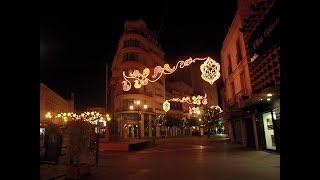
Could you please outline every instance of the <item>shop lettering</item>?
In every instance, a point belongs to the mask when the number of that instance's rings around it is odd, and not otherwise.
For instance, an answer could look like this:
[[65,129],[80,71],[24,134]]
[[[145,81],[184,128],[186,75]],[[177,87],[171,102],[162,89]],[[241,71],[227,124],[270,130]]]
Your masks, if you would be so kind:
[[278,18],[274,21],[273,22],[273,23],[268,26],[269,27],[265,29],[264,32],[264,36],[261,36],[255,40],[252,44],[253,44],[253,48],[256,49],[264,40],[264,38],[270,37],[271,34],[274,30],[279,24],[279,18]]
[[259,37],[261,38],[257,38],[253,43],[253,46],[255,50],[263,41],[264,40],[262,36]]
[[253,62],[259,55],[255,53],[251,59],[250,57],[251,62]]
[[266,38],[267,36],[270,37],[271,32],[275,29],[278,24],[279,26],[279,18],[277,18],[266,30],[265,28],[264,35]]

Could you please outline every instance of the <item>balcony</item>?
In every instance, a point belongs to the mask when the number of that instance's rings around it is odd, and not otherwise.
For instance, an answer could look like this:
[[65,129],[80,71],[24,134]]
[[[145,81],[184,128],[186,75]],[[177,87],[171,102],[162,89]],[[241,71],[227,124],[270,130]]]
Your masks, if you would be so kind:
[[130,112],[135,113],[139,112],[137,113],[141,112],[139,113],[149,112],[153,112],[153,108],[142,109],[138,110],[140,109],[134,110],[130,110],[129,107],[123,106],[125,107],[118,108],[114,111],[119,112]]
[[237,101],[238,100],[244,100],[249,98],[250,96],[249,90],[247,89],[242,89],[240,92],[235,95]]
[[227,101],[226,106],[227,108],[231,108],[235,103],[235,99],[236,101],[235,97],[236,96],[233,97]]

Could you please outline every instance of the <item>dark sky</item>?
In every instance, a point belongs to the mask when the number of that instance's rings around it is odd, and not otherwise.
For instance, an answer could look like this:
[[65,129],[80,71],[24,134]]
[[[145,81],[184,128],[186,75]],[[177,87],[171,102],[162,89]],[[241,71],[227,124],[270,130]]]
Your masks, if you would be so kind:
[[105,107],[105,64],[107,61],[112,62],[118,43],[120,37],[123,31],[123,23],[127,20],[143,19],[151,30],[160,31],[158,39],[165,54],[166,61],[175,62],[179,60],[186,60],[189,56],[193,58],[211,56],[214,60],[220,61],[220,51],[222,43],[235,14],[237,7],[236,0],[218,0],[205,2],[197,1],[184,2],[183,4],[173,4],[169,1],[149,1],[147,6],[152,7],[147,10],[140,4],[131,2],[128,6],[112,6],[113,13],[106,8],[104,11],[100,10],[96,12],[91,9],[92,13],[79,11],[75,13],[69,12],[67,16],[61,13],[49,16],[40,16],[40,81],[62,96],[67,97],[68,91],[72,90],[76,92],[76,109],[83,110],[87,107]]

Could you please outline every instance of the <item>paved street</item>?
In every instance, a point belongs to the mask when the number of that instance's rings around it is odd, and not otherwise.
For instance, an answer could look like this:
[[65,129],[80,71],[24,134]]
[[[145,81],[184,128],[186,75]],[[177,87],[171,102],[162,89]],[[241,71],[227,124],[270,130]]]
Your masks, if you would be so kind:
[[225,180],[238,179],[244,179],[275,180],[280,179],[280,155],[275,153],[251,150],[237,145],[228,144],[224,141],[219,141],[219,137],[212,137],[209,139],[206,137],[185,137],[158,139],[155,146],[142,150],[134,152],[104,152],[100,154],[99,166],[92,168],[92,176],[84,177],[83,179],[153,179],[198,179],[202,180],[207,179]]

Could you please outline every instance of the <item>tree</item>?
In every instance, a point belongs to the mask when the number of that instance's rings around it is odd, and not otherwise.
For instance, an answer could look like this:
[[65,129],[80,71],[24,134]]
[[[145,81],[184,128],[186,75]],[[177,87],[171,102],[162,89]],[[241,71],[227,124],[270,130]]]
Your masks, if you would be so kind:
[[95,155],[93,151],[90,151],[90,142],[92,139],[92,135],[94,132],[94,125],[87,121],[79,120],[72,120],[67,122],[65,129],[66,134],[67,138],[67,151],[66,155],[67,171],[67,177],[74,178],[79,178],[82,172],[80,172],[80,165],[84,163],[85,164],[89,165],[90,163],[91,165],[94,160]]
[[203,113],[204,111],[202,118],[204,120],[204,124],[207,129],[210,129],[214,127],[215,126],[217,126],[217,121],[219,117],[219,115],[222,111],[220,107],[219,106],[215,106],[207,107],[209,106],[204,106],[203,109]]

